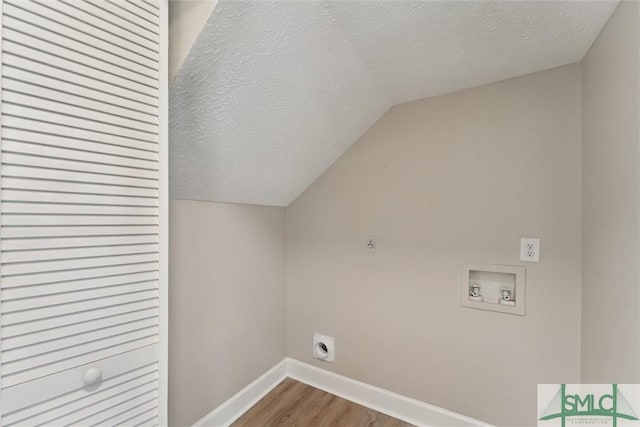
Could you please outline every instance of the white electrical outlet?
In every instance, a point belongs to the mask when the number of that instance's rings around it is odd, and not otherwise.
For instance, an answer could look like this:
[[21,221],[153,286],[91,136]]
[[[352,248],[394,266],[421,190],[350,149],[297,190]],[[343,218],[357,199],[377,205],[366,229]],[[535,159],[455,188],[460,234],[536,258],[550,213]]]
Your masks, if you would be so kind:
[[521,261],[532,262],[540,262],[540,238],[521,238],[520,259]]
[[369,252],[375,252],[376,250],[376,243],[375,238],[370,236],[366,240],[366,251]]

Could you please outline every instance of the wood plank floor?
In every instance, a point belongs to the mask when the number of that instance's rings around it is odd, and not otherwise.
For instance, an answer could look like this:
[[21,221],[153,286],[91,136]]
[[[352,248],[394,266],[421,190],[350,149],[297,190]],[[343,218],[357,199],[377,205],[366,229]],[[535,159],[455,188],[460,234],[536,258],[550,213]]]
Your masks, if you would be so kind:
[[366,426],[377,427],[408,427],[412,425],[399,420],[294,380],[287,378],[248,411],[232,424],[232,427],[263,427],[274,426],[324,427],[335,426],[362,427]]

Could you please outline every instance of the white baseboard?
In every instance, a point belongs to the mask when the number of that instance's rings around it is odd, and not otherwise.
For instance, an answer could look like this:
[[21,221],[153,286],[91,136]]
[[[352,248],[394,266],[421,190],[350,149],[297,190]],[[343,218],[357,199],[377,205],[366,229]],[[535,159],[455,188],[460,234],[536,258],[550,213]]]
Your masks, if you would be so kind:
[[490,425],[479,421],[436,406],[383,389],[289,358],[285,358],[273,368],[232,397],[196,423],[193,427],[221,427],[230,425],[283,380],[288,377],[401,420],[418,426],[449,427],[477,427]]
[[450,427],[455,426],[488,426],[488,424],[424,402],[420,401],[331,372],[293,359],[286,359],[287,363],[287,376],[296,380],[393,417],[418,426]]
[[287,370],[288,360],[284,359],[261,376],[224,402],[218,407],[195,423],[192,427],[219,427],[228,426],[232,423],[259,401],[282,381],[287,377]]

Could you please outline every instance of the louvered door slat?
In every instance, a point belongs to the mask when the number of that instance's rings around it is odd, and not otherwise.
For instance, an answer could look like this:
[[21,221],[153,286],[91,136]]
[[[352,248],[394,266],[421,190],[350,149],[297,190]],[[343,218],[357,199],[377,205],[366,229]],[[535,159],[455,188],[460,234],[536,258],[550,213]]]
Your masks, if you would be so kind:
[[[28,23],[7,17],[4,22],[3,38],[34,49],[48,52],[53,55],[64,58],[87,67],[99,69],[106,73],[113,74],[120,78],[135,81],[137,85],[142,85],[157,89],[158,85],[157,74],[149,70],[149,74],[156,74],[149,77],[142,66],[135,67],[127,66],[131,62],[103,51],[98,51],[88,46],[57,34],[51,31]],[[48,21],[42,24],[50,25]],[[121,83],[122,80],[115,80]]]
[[107,402],[93,406],[87,411],[79,415],[84,415],[90,411],[93,415],[78,418],[78,415],[61,418],[60,421],[67,425],[82,425],[91,426],[114,425],[121,421],[127,419],[133,411],[142,407],[148,407],[154,405],[158,398],[157,391],[146,391],[134,390],[123,394],[114,398]]
[[55,203],[63,198],[66,204],[81,204],[104,205],[139,206],[157,206],[157,199],[152,198],[106,195],[72,194],[74,193],[61,194],[56,192],[12,190],[4,190],[2,193],[3,200],[11,202],[48,203]]
[[[109,103],[106,100],[98,101],[93,98],[66,93],[58,82],[55,89],[35,85],[23,80],[18,80],[5,76],[2,82],[2,87],[6,90],[17,93],[25,94],[29,94],[39,99],[45,100],[56,101],[75,107],[82,107],[87,113],[96,112],[107,114],[101,116],[103,120],[123,120],[131,126],[136,126],[140,124],[146,124],[157,125],[157,118],[147,113],[140,112],[135,109],[118,105],[123,103],[121,99],[111,99]],[[146,127],[141,130],[147,130],[153,128]]]
[[[28,33],[36,37],[44,38],[51,42],[89,56],[99,60],[108,60],[108,62],[125,70],[143,75],[155,80],[157,88],[158,71],[146,65],[137,62],[141,60],[153,64],[153,62],[144,59],[129,51],[92,37],[90,43],[83,39],[83,34],[51,19],[56,13],[41,6],[35,5],[35,9],[43,13],[49,13],[46,17],[33,13],[25,13],[9,3],[5,3],[4,10],[5,17],[4,24],[5,28]],[[15,15],[22,15],[24,19],[15,19]],[[34,3],[21,3],[29,5]]]
[[116,145],[150,151],[157,151],[157,147],[154,142],[144,141],[96,131],[90,129],[72,128],[55,123],[43,122],[36,119],[14,116],[5,114],[3,117],[3,125],[8,128],[36,131],[44,134],[48,134],[77,140],[81,140],[106,144]]
[[[40,97],[12,91],[6,87],[3,99],[4,102],[25,107],[63,114],[76,119],[86,119],[106,124],[114,121],[114,115],[96,111],[86,108],[76,106],[54,100],[45,99]],[[130,119],[123,117],[118,117],[119,128],[129,129],[154,135],[157,131],[157,124],[151,124]],[[75,125],[86,124],[86,121],[82,121],[78,120]],[[113,127],[109,127],[110,133],[116,133]],[[143,134],[145,138],[149,137]]]
[[[159,192],[155,189],[104,184],[95,184],[60,181],[55,181],[36,179],[22,178],[4,177],[4,188],[14,190],[22,190],[47,191],[58,193],[83,194],[92,195],[118,195],[131,197],[157,199]],[[153,204],[157,206],[157,202]]]
[[[92,269],[104,266],[117,266],[125,264],[136,264],[154,262],[158,261],[158,257],[157,253],[138,253],[131,255],[127,255],[105,256],[93,258],[68,259],[52,261],[38,261],[23,263],[7,263],[2,265],[2,276],[9,278],[18,275],[33,275],[50,273],[53,278],[56,272],[74,270],[83,270]],[[73,273],[69,272],[70,277]]]
[[150,19],[157,19],[159,16],[159,11],[157,7],[153,6],[150,4],[143,1],[131,0],[127,0],[129,3],[146,12],[149,15],[145,15]]
[[[158,87],[152,83],[154,79],[125,70],[116,68],[113,64],[106,64],[101,60],[95,59],[88,55],[76,52],[24,33],[13,30],[5,26],[2,34],[3,38],[3,49],[7,52],[15,55],[26,56],[37,62],[49,64],[58,68],[89,78],[126,89],[132,92],[139,93],[148,97],[158,97]],[[29,30],[25,26],[20,30]]]
[[[73,148],[61,147],[29,142],[17,141],[10,138],[4,138],[3,152],[7,153],[49,158],[70,160],[99,165],[106,165],[126,167],[154,171],[158,171],[158,162],[153,160],[146,160],[138,158],[131,158],[113,153],[103,153],[87,151],[86,149],[80,150]],[[53,164],[38,163],[37,166],[44,167],[63,167],[66,165],[61,163]],[[148,174],[141,177],[150,178],[155,178],[154,174]],[[21,162],[14,160],[16,164]]]
[[2,205],[2,214],[39,214],[43,215],[52,214],[85,215],[93,215],[146,216],[153,215],[158,212],[156,208],[121,206],[99,205],[63,204],[43,203],[31,203],[7,202]]
[[46,399],[45,402],[33,405],[27,405],[22,409],[15,410],[5,415],[7,424],[28,424],[32,425],[46,422],[51,419],[56,418],[87,406],[88,401],[92,399],[98,400],[102,400],[110,397],[125,390],[151,382],[158,379],[157,365],[155,363],[139,367],[112,377],[104,381],[104,387],[89,395],[83,390],[74,390],[64,396],[57,396],[50,399]]
[[141,0],[141,2],[145,3],[159,10],[161,6],[160,0]]
[[[130,295],[134,301],[136,295],[144,295],[148,297],[150,292],[153,297],[157,294],[152,292],[155,288],[156,275],[149,272],[145,272],[130,277],[104,278],[106,283],[97,280],[85,281],[88,286],[81,289],[76,281],[65,286],[44,285],[27,288],[9,288],[3,298],[5,308],[4,313],[20,312],[28,314],[39,308],[58,307],[62,313],[76,307],[70,307],[71,303],[84,302],[94,300],[103,305],[109,305],[104,299],[108,297],[112,299],[120,295]],[[70,291],[45,294],[41,293],[51,288],[73,289]],[[39,315],[44,313],[48,310],[39,310]],[[94,303],[86,305],[91,308]]]
[[93,346],[84,353],[70,352],[67,358],[56,359],[52,356],[41,359],[42,364],[29,363],[23,361],[9,364],[5,368],[3,383],[7,388],[28,381],[32,381],[44,376],[50,375],[101,359],[107,358],[145,346],[149,346],[158,342],[157,333],[147,335],[140,334],[122,342],[113,342],[104,345],[106,347]]
[[155,367],[148,373],[144,373],[146,370],[135,371],[126,375],[119,379],[118,383],[110,384],[93,394],[89,396],[78,393],[74,396],[70,396],[69,399],[56,399],[58,402],[49,402],[50,409],[43,409],[40,404],[35,408],[30,408],[8,416],[6,420],[9,425],[16,424],[26,424],[33,425],[49,423],[63,416],[71,414],[87,407],[90,400],[103,401],[111,398],[129,390],[138,388],[157,382],[157,373]]
[[[114,175],[133,178],[140,178],[148,180],[157,180],[158,176],[157,171],[143,168],[135,168],[127,166],[120,166],[107,164],[86,162],[74,160],[61,159],[49,157],[43,157],[20,153],[2,152],[2,161],[12,165],[16,165],[70,171],[84,172],[96,175]],[[153,182],[148,182],[147,186],[153,185]],[[124,181],[125,183],[130,181]]]
[[9,326],[13,324],[38,321],[50,318],[69,316],[74,316],[79,313],[94,309],[98,309],[138,301],[154,299],[158,297],[157,289],[147,289],[149,290],[132,293],[126,293],[122,295],[110,294],[108,296],[91,300],[81,301],[75,302],[71,301],[46,307],[36,307],[14,312],[8,311],[2,313],[2,320],[5,325]]
[[[49,235],[79,235],[78,229],[73,228],[79,226],[99,226],[104,228],[95,228],[96,232],[103,230],[107,230],[106,234],[120,234],[120,228],[114,228],[109,226],[131,226],[135,225],[152,226],[158,224],[158,216],[107,216],[93,215],[89,216],[79,215],[4,215],[2,219],[2,224],[6,229],[9,236],[21,235],[22,236],[41,235],[42,230],[48,230]],[[69,226],[65,229],[46,228],[41,226],[54,226],[58,227]],[[29,225],[34,228],[28,229]]]
[[[95,15],[82,10],[82,5],[77,2],[69,2],[40,0],[27,2],[19,0],[5,0],[5,4],[11,5],[22,10],[17,17],[28,21],[32,13],[61,24],[64,26],[63,34],[90,45],[95,46],[114,53],[134,63],[139,63],[157,71],[159,57],[157,43],[129,32],[123,32],[122,29],[107,19],[102,19]],[[44,28],[50,28],[47,23]]]
[[[150,270],[133,273],[121,274],[105,277],[83,279],[66,282],[59,282],[29,286],[11,287],[6,287],[2,294],[2,301],[8,303],[17,300],[29,300],[33,298],[52,298],[60,294],[66,294],[73,291],[77,293],[81,293],[87,290],[98,289],[105,287],[111,288],[134,284],[157,281],[158,277],[157,271]],[[69,295],[64,296],[67,297],[74,298]]]
[[[3,414],[32,413],[38,413],[45,409],[53,408],[66,401],[76,399],[87,395],[82,393],[85,386],[78,382],[74,375],[82,375],[87,366],[80,365],[70,370],[71,375],[67,372],[60,372],[41,379],[37,382],[28,382],[8,388],[2,390]],[[126,378],[130,374],[137,371],[142,374],[154,371],[157,367],[157,345],[143,347],[128,354],[121,354],[100,362],[103,372],[105,388],[119,383],[121,378]],[[67,394],[62,395],[55,387],[67,390]],[[95,363],[88,366],[96,366]]]
[[158,251],[158,244],[128,244],[126,245],[117,245],[69,248],[44,249],[32,250],[5,251],[3,255],[3,264],[24,263],[33,263],[37,261],[69,260],[74,259],[102,257],[121,255],[154,253]]
[[[123,0],[112,0],[111,2],[116,4],[120,3],[121,7],[125,6],[126,10],[131,13],[142,19],[147,21],[154,25],[158,22],[159,15],[157,9],[151,7],[143,2],[139,1]],[[127,7],[132,6],[134,7]]]
[[73,171],[48,168],[50,164],[43,163],[32,166],[3,164],[2,173],[2,177],[11,177],[31,179],[42,179],[54,181],[63,181],[81,183],[100,184],[122,186],[128,186],[153,189],[158,189],[158,184],[157,180],[145,178],[136,178],[124,175],[111,175],[96,173],[89,171]]
[[157,142],[157,135],[153,133],[140,131],[122,126],[114,125],[92,120],[59,113],[54,110],[47,110],[29,106],[25,104],[13,104],[8,101],[3,101],[2,113],[7,115],[26,118],[35,121],[43,123],[53,123],[84,130],[90,130],[108,135],[113,135],[140,141],[143,142]]
[[[44,76],[41,74],[32,72],[28,69],[9,66],[5,62],[3,73],[3,77],[8,80],[41,85],[50,90],[71,95],[75,100],[82,99],[86,99],[90,107],[95,102],[108,104],[126,110],[124,115],[128,115],[127,111],[131,111],[131,118],[136,118],[143,121],[157,121],[157,107],[103,91],[98,88],[83,86],[65,80],[63,75],[57,77],[48,75]],[[13,60],[18,61],[18,57]]]
[[3,362],[7,374],[14,372],[20,372],[47,366],[51,364],[77,357],[79,355],[85,354],[140,340],[149,337],[153,337],[157,335],[158,329],[155,325],[137,330],[133,329],[128,329],[124,332],[116,332],[117,328],[113,328],[113,334],[106,334],[102,332],[101,336],[95,334],[96,340],[86,341],[79,343],[72,343],[68,346],[64,348],[62,340],[47,344],[43,346],[52,350],[42,353],[37,356],[32,356],[33,353],[24,348],[3,352]]
[[[158,25],[141,18],[130,11],[132,7],[127,7],[125,1],[119,0],[109,1],[91,0],[87,0],[81,4],[83,9],[92,13],[99,14],[105,19],[113,22],[122,28],[126,29],[132,33],[137,34],[141,37],[152,40],[158,36]],[[90,8],[91,4],[95,8]]]
[[57,328],[61,328],[77,324],[83,323],[84,327],[88,327],[88,323],[97,319],[104,319],[146,310],[155,309],[158,302],[154,299],[143,299],[138,301],[134,300],[128,300],[124,303],[119,305],[112,305],[100,308],[92,307],[93,312],[81,312],[62,317],[58,317],[51,319],[44,319],[10,325],[6,325],[6,336],[18,336],[22,334],[35,334],[29,338],[34,338],[36,333]]
[[[155,413],[157,408],[156,399],[151,399],[142,404],[126,410],[115,416],[103,421],[103,423],[108,423],[109,425],[118,426],[124,425],[138,427],[147,425],[150,426],[154,426],[158,424],[154,416],[149,414]],[[145,416],[146,420],[139,424],[133,424],[131,420],[139,418],[135,414],[146,414]]]
[[142,406],[131,411],[131,413],[140,412],[139,414],[130,418],[123,420],[118,420],[118,423],[113,423],[114,427],[117,426],[132,426],[136,427],[151,426],[156,426],[157,424],[156,418],[158,414],[157,405],[151,402],[146,405]]
[[3,44],[3,53],[8,58],[17,58],[6,63],[17,66],[22,63],[16,60],[20,57],[28,57],[36,72],[45,72],[52,69],[60,70],[60,73],[53,74],[54,77],[63,76],[72,77],[84,84],[99,84],[101,88],[113,90],[125,97],[152,105],[157,106],[158,89],[117,77],[113,75],[49,53],[10,39],[4,39]]
[[[0,200],[0,425],[156,425],[163,416],[166,365],[161,362],[164,292],[160,285],[167,272],[162,265],[166,183],[166,144],[162,134],[165,125],[166,43],[160,41],[166,34],[166,5],[153,0],[3,0],[2,5]],[[82,383],[83,373],[93,369],[102,370],[102,380],[89,386]]]
[[[62,227],[69,224],[64,221],[70,219],[65,217],[60,217],[60,221],[57,221],[55,216],[44,217],[37,217],[41,219],[46,219],[51,223],[56,223],[59,225],[53,227],[43,226],[39,223],[34,226],[8,226],[8,222],[3,222],[5,239],[45,238],[58,237],[85,236],[111,236],[116,235],[120,236],[157,235],[158,229],[155,224],[157,218],[153,217],[146,218],[144,217],[135,217],[138,225],[128,225],[133,223],[131,218],[125,218],[115,217],[127,223],[126,225],[116,224],[113,226],[96,223],[102,219],[108,219],[99,217],[91,219],[96,226],[84,226],[73,223],[74,227]],[[15,218],[26,220],[22,217],[7,217],[7,221]]]
[[151,318],[118,325],[114,325],[106,329],[96,330],[87,330],[86,332],[64,337],[15,348],[10,348],[3,351],[2,356],[5,362],[10,362],[23,359],[28,359],[33,353],[51,353],[71,348],[80,351],[91,342],[99,340],[101,345],[105,344],[107,338],[118,337],[134,333],[141,331],[144,335],[148,335],[150,331],[157,331],[158,322],[157,318]]
[[144,234],[140,235],[130,235],[79,237],[47,238],[23,239],[8,239],[2,240],[0,248],[4,251],[19,251],[43,249],[66,248],[84,248],[108,246],[121,246],[127,244],[143,244],[158,243],[158,236],[155,234]]
[[157,268],[157,261],[147,262],[127,263],[91,268],[83,268],[69,271],[49,272],[10,276],[5,276],[2,280],[6,288],[21,286],[30,286],[47,284],[60,283],[67,281],[72,281],[90,279],[97,279],[103,277],[146,272]]
[[[109,277],[95,278],[58,283],[19,287],[6,288],[2,295],[2,300],[7,306],[9,311],[12,307],[20,307],[29,308],[39,303],[43,306],[42,301],[54,301],[53,303],[71,302],[84,299],[85,295],[97,292],[104,288],[113,294],[119,294],[128,292],[132,290],[153,289],[153,284],[158,278],[157,271],[144,271],[146,272],[117,275]],[[66,295],[72,291],[74,295]]]
[[134,91],[129,88],[115,84],[109,83],[108,76],[106,81],[94,79],[88,76],[78,73],[73,72],[74,67],[70,63],[66,63],[67,68],[63,68],[62,60],[58,60],[55,66],[47,65],[46,60],[53,58],[41,52],[33,59],[28,59],[20,55],[27,49],[8,41],[5,44],[9,46],[10,50],[4,50],[2,55],[3,65],[10,69],[15,68],[36,74],[43,74],[54,80],[60,80],[64,82],[77,85],[82,89],[93,89],[96,91],[114,95],[122,98],[152,107],[158,107],[156,99],[151,95]]
[[158,323],[158,313],[156,309],[145,309],[139,311],[131,312],[109,317],[93,320],[79,324],[73,324],[66,326],[57,328],[53,331],[46,330],[33,332],[28,335],[21,335],[11,336],[3,338],[6,342],[3,347],[9,350],[39,343],[76,336],[83,333],[88,333],[94,331],[103,331],[121,325],[127,325],[137,321],[153,319]]
[[[77,401],[65,405],[50,411],[41,416],[32,418],[27,421],[33,425],[45,425],[60,422],[66,424],[70,420],[76,418],[86,418],[90,414],[102,411],[111,406],[116,406],[122,403],[123,399],[127,399],[151,392],[157,389],[157,379],[148,380],[152,376],[149,376],[112,389],[107,390],[102,393],[92,396],[92,403],[85,401]],[[83,404],[87,406],[79,406]]]

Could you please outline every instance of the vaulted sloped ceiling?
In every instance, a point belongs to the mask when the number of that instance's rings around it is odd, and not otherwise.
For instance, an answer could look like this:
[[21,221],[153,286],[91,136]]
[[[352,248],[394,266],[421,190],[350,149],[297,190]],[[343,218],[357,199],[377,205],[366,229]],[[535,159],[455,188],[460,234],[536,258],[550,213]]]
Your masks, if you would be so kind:
[[279,1],[219,1],[170,88],[171,197],[280,206],[287,206],[316,179],[394,104],[436,95],[580,61],[616,6],[615,1],[363,1],[301,2]]

